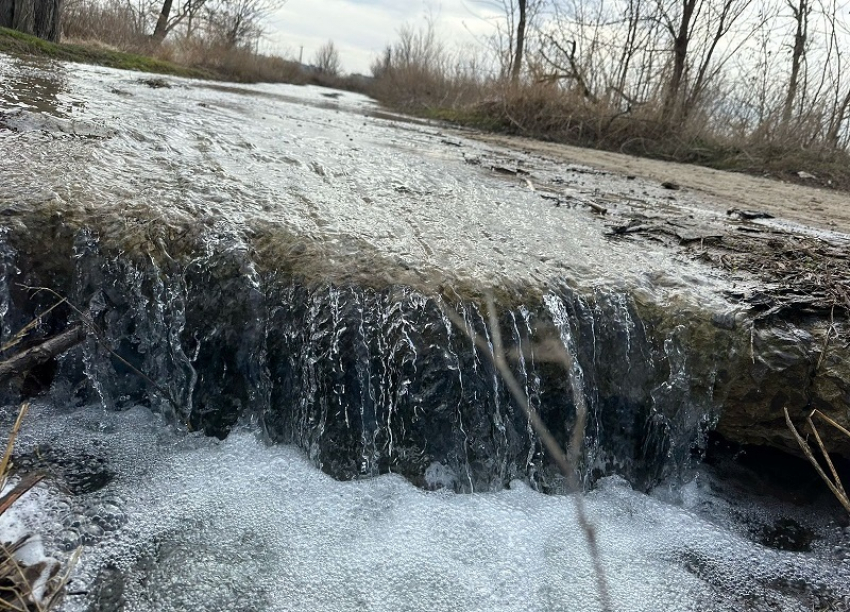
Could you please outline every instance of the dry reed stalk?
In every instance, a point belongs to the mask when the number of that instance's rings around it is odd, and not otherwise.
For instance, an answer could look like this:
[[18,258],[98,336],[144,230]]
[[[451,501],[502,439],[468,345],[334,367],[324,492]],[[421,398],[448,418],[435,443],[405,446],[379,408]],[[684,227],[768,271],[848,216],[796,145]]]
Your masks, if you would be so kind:
[[829,424],[836,428],[850,439],[850,431],[817,409],[812,410],[806,418],[807,423],[812,431],[824,461],[829,469],[830,475],[827,474],[816,457],[809,444],[799,433],[790,418],[787,407],[784,407],[784,412],[787,425],[795,438],[804,454],[831,491],[848,513],[850,513],[850,500],[830,456],[814,423],[812,416],[818,416]]
[[18,416],[10,432],[5,451],[0,464],[0,491],[5,487],[10,466],[10,461],[15,441],[22,425],[23,419],[29,410],[30,402],[24,402],[21,406],[19,410]]
[[[79,557],[79,549],[75,552],[63,576],[58,576],[61,568],[59,563],[50,559],[27,565],[20,562],[17,555],[31,542],[31,535],[26,535],[6,544],[0,543],[0,611],[27,612],[46,612],[58,604],[76,561]],[[29,409],[29,403],[25,402],[21,406],[15,423],[10,431],[2,461],[0,461],[0,490],[5,488],[11,467],[11,454],[24,417]],[[31,474],[24,477],[7,493],[0,497],[0,517],[12,507],[17,500],[42,480],[44,474]]]
[[577,389],[570,374],[574,366],[574,359],[568,348],[561,344],[547,347],[549,358],[561,365],[568,376],[572,387],[577,415],[566,455],[528,399],[509,367],[503,345],[492,294],[486,296],[489,329],[492,339],[492,347],[474,331],[469,329],[461,316],[453,309],[444,305],[443,310],[454,325],[472,340],[476,347],[491,360],[514,400],[521,407],[534,431],[538,435],[575,494],[571,496],[574,504],[579,525],[586,539],[593,566],[597,591],[603,612],[612,610],[606,576],[601,561],[595,529],[588,517],[579,488],[577,465],[581,453],[587,416],[587,408],[582,389]]
[[57,307],[66,302],[66,299],[62,298],[47,309],[38,314],[26,325],[15,334],[9,342],[0,347],[0,352],[4,352],[19,344],[29,331],[35,327],[39,323],[40,323],[43,317],[48,314]]

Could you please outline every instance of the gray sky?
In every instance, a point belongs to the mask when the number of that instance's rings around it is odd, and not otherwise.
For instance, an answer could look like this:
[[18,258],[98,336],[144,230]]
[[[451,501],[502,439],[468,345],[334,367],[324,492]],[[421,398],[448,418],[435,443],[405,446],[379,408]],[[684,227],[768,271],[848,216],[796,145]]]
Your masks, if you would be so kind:
[[481,44],[479,39],[493,33],[499,0],[488,5],[488,0],[287,0],[286,4],[271,16],[267,23],[267,38],[260,48],[267,52],[280,53],[297,59],[302,45],[304,62],[310,64],[317,49],[331,38],[340,52],[344,72],[369,73],[370,64],[386,45],[395,39],[399,28],[406,23],[414,26],[424,24],[427,14],[433,15],[437,25],[437,31],[442,40],[457,46]]

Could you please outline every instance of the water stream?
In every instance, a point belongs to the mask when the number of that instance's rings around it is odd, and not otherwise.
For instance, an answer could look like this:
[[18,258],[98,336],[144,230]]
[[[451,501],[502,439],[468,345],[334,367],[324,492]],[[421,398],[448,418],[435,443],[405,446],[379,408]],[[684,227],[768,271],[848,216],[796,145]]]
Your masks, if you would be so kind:
[[[60,483],[35,492],[24,520],[41,530],[47,552],[61,557],[82,544],[84,553],[63,610],[599,610],[591,567],[566,485],[473,337],[491,339],[481,296],[493,292],[512,370],[555,437],[566,445],[575,419],[575,393],[582,392],[590,412],[579,470],[617,610],[849,609],[850,572],[839,515],[827,498],[803,507],[732,487],[714,468],[702,464],[707,438],[734,387],[735,369],[752,356],[754,335],[741,333],[741,309],[723,297],[726,278],[670,251],[608,241],[593,210],[544,198],[535,183],[561,184],[578,198],[602,191],[663,197],[659,187],[511,151],[483,147],[437,128],[382,115],[365,96],[278,85],[235,87],[0,56],[0,203],[4,217],[0,246],[0,315],[4,340],[56,300],[56,291],[96,323],[98,331],[56,361],[39,377],[4,391],[3,423],[10,421],[21,393],[37,396],[20,452],[23,465],[49,466]],[[59,331],[79,314],[63,303],[36,329],[43,338]],[[806,544],[778,546],[770,534],[792,523],[811,536]],[[574,385],[552,356],[553,345],[575,356]],[[452,324],[449,308],[465,322]]]

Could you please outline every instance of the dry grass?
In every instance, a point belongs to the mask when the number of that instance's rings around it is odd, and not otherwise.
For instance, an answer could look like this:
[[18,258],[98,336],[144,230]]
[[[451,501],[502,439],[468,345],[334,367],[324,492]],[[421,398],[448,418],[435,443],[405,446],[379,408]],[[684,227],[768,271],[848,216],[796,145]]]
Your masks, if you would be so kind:
[[[436,41],[417,44],[416,34],[402,32],[400,39],[372,69],[376,79],[369,93],[385,104],[399,110],[482,129],[672,161],[699,164],[714,168],[772,176],[786,180],[850,190],[850,153],[826,142],[816,129],[822,119],[814,116],[784,127],[766,121],[756,128],[744,125],[727,115],[721,95],[707,96],[708,101],[693,109],[680,121],[663,120],[662,101],[649,99],[640,103],[627,102],[613,94],[599,98],[590,96],[570,82],[527,79],[514,84],[509,79],[490,77],[465,69],[463,59],[445,52]],[[799,177],[800,170],[815,175],[815,179]],[[427,39],[427,30],[417,35]]]
[[67,3],[62,16],[62,34],[64,42],[76,41],[82,44],[95,46],[115,51],[142,53],[150,49],[149,38],[146,34],[146,23],[130,5],[119,0],[107,0],[103,2],[96,2],[76,0]]
[[[72,559],[64,573],[59,562],[48,558],[28,565],[21,560],[22,553],[33,541],[31,535],[27,535],[8,542],[4,536],[0,536],[0,610],[20,612],[45,612],[54,608],[59,602],[64,592],[70,573],[78,553]],[[0,463],[0,490],[5,490],[10,476],[12,452],[24,418],[29,408],[29,403],[24,403],[21,407],[15,423],[10,431],[4,454]],[[0,517],[8,511],[20,498],[42,480],[42,474],[32,474],[21,477],[18,482],[0,497]]]
[[153,44],[149,32],[149,24],[145,15],[132,5],[116,0],[97,2],[89,0],[76,0],[68,5],[63,15],[62,28],[64,40],[93,51],[119,53],[139,54],[170,65],[176,65],[194,71],[194,76],[240,82],[272,82],[305,83],[309,79],[296,63],[281,57],[259,54],[247,47],[230,45],[216,35],[186,37],[175,33],[160,45]]

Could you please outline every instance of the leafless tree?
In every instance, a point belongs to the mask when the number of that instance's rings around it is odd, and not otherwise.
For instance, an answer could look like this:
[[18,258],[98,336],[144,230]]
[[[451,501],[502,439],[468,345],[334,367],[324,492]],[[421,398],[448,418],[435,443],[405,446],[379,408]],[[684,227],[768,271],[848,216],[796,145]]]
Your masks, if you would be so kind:
[[803,62],[807,44],[809,20],[812,10],[810,0],[787,0],[787,6],[791,9],[795,24],[794,44],[792,50],[792,63],[787,92],[783,108],[782,120],[783,124],[788,124],[792,116],[794,104],[798,94],[801,67]]
[[287,0],[179,0],[175,8],[174,0],[164,0],[160,9],[152,37],[155,44],[159,44],[173,31],[182,25],[187,26],[187,35],[191,35],[200,21],[206,22],[206,28],[209,34],[221,40],[225,46],[235,47],[258,39],[263,33],[262,22],[269,14],[283,6]]
[[513,83],[518,82],[524,66],[530,37],[535,19],[548,0],[469,0],[473,3],[490,10],[496,16],[488,20],[493,22],[496,33],[487,39],[488,45],[495,54],[500,66],[502,77],[510,78]]
[[527,22],[527,12],[528,4],[527,0],[517,0],[518,15],[515,38],[515,49],[511,69],[511,81],[516,84],[519,80],[522,67],[523,56],[525,45]]
[[286,0],[207,0],[206,9],[206,16],[213,34],[226,48],[234,48],[247,45],[256,41],[263,35],[263,21],[273,12],[283,6]]
[[313,64],[320,74],[330,76],[338,76],[341,68],[341,62],[340,55],[332,40],[330,40],[318,49],[313,60]]
[[160,8],[152,36],[151,37],[155,44],[160,44],[168,35],[172,31],[179,26],[185,21],[191,23],[202,11],[207,3],[207,0],[187,0],[179,1],[174,13],[175,8],[172,0],[164,0]]
[[[699,60],[695,78],[690,90],[684,112],[687,116],[688,110],[696,106],[706,86],[722,67],[723,61],[716,62],[720,44],[736,23],[746,12],[753,0],[722,0],[718,2],[708,2],[705,19],[705,28],[706,40],[702,46],[703,51]],[[726,54],[727,58],[734,54],[739,46],[733,46]],[[753,29],[760,27],[760,23],[756,22],[752,24]]]

